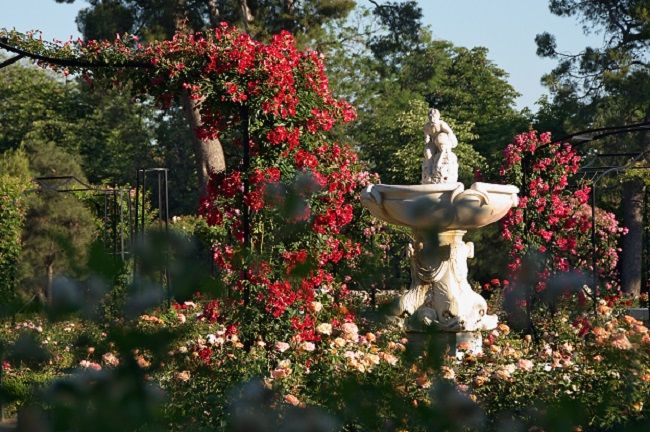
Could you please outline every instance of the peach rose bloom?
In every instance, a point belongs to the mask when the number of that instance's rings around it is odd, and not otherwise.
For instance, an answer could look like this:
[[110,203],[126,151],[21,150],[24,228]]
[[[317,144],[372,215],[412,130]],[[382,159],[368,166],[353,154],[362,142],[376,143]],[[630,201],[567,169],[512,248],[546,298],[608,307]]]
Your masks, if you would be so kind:
[[308,352],[312,352],[314,351],[316,347],[314,343],[312,342],[306,342],[308,341],[301,343],[301,349]]
[[187,370],[185,370],[181,372],[178,372],[175,376],[177,380],[184,382],[186,382],[190,380],[191,376],[190,372]]
[[613,347],[620,350],[628,350],[632,348],[632,345],[624,333],[619,333],[614,335],[613,335],[610,342],[612,347]]
[[427,388],[431,386],[431,382],[428,378],[426,374],[422,374],[417,377],[415,381],[418,386],[423,388]]
[[299,399],[295,396],[291,394],[289,394],[284,397],[285,402],[286,402],[291,405],[295,406],[299,406],[300,404],[300,403]]
[[385,362],[392,366],[393,366],[398,362],[398,358],[392,354],[388,353],[382,353],[381,356]]
[[633,317],[629,315],[625,315],[623,318],[624,321],[629,325],[641,325],[644,324]]
[[271,375],[273,379],[281,379],[285,378],[289,376],[290,372],[288,369],[282,368],[278,368],[271,371]]
[[102,360],[108,365],[113,366],[118,366],[120,362],[118,358],[113,354],[113,353],[110,352],[106,353],[102,356]]
[[511,379],[511,375],[509,371],[506,368],[502,367],[494,371],[494,377],[498,379],[506,381]]
[[481,375],[479,375],[474,378],[473,382],[475,386],[476,387],[480,387],[484,385],[489,379],[487,376]]
[[454,380],[456,376],[454,370],[447,366],[442,366],[441,370],[443,378],[449,380]]

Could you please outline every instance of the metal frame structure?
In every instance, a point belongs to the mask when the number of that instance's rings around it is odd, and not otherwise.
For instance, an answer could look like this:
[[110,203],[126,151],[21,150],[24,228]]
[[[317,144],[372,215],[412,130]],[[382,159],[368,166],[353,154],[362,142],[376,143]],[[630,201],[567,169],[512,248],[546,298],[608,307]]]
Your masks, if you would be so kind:
[[[158,211],[158,222],[164,230],[166,236],[169,236],[169,211],[168,168],[142,168],[137,170],[136,175],[135,204],[135,210],[134,214],[135,220],[134,230],[132,236],[133,241],[131,246],[135,248],[135,242],[144,241],[146,228],[146,202],[148,188],[150,188],[152,196],[157,197],[156,204]],[[173,291],[171,278],[169,270],[169,260],[170,250],[165,250],[165,265],[160,274],[160,285],[166,288],[168,302],[171,304]],[[136,278],[139,270],[137,258],[137,254],[133,254],[133,278]],[[147,182],[148,177],[154,177],[153,181]]]
[[118,202],[118,197],[123,197],[127,204],[127,208],[129,228],[129,235],[132,231],[132,217],[131,219],[132,206],[130,194],[129,190],[125,188],[120,188],[115,185],[112,187],[102,188],[91,185],[74,176],[44,176],[35,178],[34,181],[39,187],[36,189],[31,189],[26,192],[36,192],[47,191],[59,193],[89,192],[95,195],[99,195],[103,196],[103,215],[102,219],[106,227],[110,222],[112,235],[110,239],[111,247],[111,254],[115,257],[119,256],[122,260],[126,260],[126,255],[131,252],[125,247],[127,243],[131,243],[130,239],[125,239],[124,230],[118,230],[118,226],[124,223],[123,213]]
[[[590,179],[591,191],[590,203],[591,211],[591,218],[592,276],[594,287],[598,287],[599,283],[598,273],[596,269],[596,262],[598,255],[596,236],[596,203],[598,192],[599,182],[604,178],[612,174],[618,174],[623,173],[629,170],[646,170],[650,169],[650,165],[633,165],[645,156],[646,152],[640,152],[638,153],[614,153],[596,154],[594,160],[601,158],[606,158],[629,157],[628,161],[620,165],[590,166],[583,167],[580,171],[586,174],[590,172],[594,176]],[[643,246],[641,259],[642,265],[641,273],[642,281],[641,292],[647,292],[649,291],[648,280],[650,277],[648,263],[650,252],[650,242],[648,238],[644,238],[642,242]],[[644,226],[648,225],[648,216],[647,212],[648,202],[648,188],[646,188],[644,200]],[[596,298],[594,298],[594,310],[596,306]],[[644,229],[644,237],[648,236]],[[647,306],[650,308],[650,302]]]

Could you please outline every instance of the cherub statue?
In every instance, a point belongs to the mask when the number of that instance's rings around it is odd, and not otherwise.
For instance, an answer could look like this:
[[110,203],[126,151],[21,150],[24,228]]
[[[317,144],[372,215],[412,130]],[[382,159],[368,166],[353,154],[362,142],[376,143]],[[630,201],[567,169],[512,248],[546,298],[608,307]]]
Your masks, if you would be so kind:
[[457,157],[452,151],[458,144],[458,140],[448,124],[440,118],[440,112],[434,108],[429,109],[428,121],[424,126],[425,143],[424,158],[422,165],[422,184],[441,183],[456,183],[458,178],[458,166]]

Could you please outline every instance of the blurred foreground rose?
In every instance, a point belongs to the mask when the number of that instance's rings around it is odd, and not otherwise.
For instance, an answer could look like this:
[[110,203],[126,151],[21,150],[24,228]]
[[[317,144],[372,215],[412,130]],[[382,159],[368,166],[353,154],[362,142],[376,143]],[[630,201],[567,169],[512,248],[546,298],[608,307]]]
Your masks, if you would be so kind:
[[103,362],[108,365],[111,366],[118,366],[120,362],[118,358],[113,353],[109,352],[105,353],[102,357]]
[[300,406],[301,403],[297,397],[291,394],[289,394],[284,397],[284,400],[291,405],[296,406]]
[[181,372],[178,372],[175,376],[176,379],[180,381],[185,382],[189,381],[191,377],[190,371],[186,370],[185,370]]

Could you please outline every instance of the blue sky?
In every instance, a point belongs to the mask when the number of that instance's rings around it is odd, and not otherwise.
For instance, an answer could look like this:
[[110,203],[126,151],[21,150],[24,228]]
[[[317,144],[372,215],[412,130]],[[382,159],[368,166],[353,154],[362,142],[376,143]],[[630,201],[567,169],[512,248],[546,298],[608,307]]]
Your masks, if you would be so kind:
[[[556,35],[560,49],[576,52],[587,45],[599,45],[602,39],[600,35],[583,35],[581,25],[573,19],[556,17],[549,13],[547,0],[418,0],[424,11],[426,25],[430,25],[434,37],[451,41],[456,45],[469,47],[484,46],[489,49],[489,57],[498,65],[509,73],[509,80],[522,96],[516,101],[519,108],[527,106],[536,111],[534,103],[545,91],[540,82],[541,76],[553,68],[554,61],[535,56],[534,36],[546,30]],[[15,28],[20,31],[39,29],[47,40],[57,39],[63,40],[71,36],[78,37],[75,20],[78,10],[86,4],[83,0],[78,0],[72,4],[59,4],[52,0],[0,0],[0,28]]]

